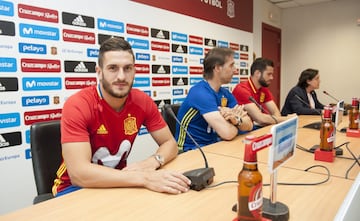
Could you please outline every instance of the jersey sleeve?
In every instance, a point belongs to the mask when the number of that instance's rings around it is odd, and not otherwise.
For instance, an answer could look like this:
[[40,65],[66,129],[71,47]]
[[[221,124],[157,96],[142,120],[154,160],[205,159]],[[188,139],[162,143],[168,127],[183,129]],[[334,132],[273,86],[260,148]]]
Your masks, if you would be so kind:
[[89,133],[87,129],[86,119],[91,115],[91,110],[92,108],[87,101],[80,96],[72,96],[66,101],[62,110],[61,127],[61,143],[74,142],[89,142]]

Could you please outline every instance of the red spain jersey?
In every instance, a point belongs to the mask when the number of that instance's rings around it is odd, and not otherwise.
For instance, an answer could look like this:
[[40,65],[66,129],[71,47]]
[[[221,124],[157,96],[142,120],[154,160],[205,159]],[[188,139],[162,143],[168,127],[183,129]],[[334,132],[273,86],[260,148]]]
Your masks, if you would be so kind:
[[270,91],[267,87],[261,87],[258,89],[255,88],[254,84],[251,79],[250,77],[247,81],[242,82],[237,85],[236,86],[232,92],[236,99],[239,105],[240,104],[247,104],[252,102],[248,99],[251,95],[266,111],[267,109],[265,103],[270,101],[274,99]]
[[[132,148],[133,143],[139,131],[141,124],[145,126],[149,132],[155,131],[166,126],[166,123],[161,116],[155,103],[147,94],[137,89],[132,89],[127,98],[121,111],[117,112],[110,107],[101,97],[95,85],[84,89],[69,97],[65,103],[62,111],[61,128],[61,143],[78,142],[89,142],[91,146],[92,156],[91,162],[117,169],[121,169],[125,167],[127,158]],[[66,166],[63,161],[57,173],[57,178],[54,183],[53,190],[54,195],[58,192],[71,185],[70,179],[66,170]]]

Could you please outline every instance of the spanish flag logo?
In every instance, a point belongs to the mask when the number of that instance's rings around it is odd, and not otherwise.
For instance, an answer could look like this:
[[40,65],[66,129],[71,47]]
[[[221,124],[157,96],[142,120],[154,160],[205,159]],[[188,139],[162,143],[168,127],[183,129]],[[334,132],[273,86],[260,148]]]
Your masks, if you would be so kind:
[[136,118],[131,116],[130,113],[127,118],[124,121],[124,130],[126,135],[131,135],[138,132],[138,130],[136,122]]

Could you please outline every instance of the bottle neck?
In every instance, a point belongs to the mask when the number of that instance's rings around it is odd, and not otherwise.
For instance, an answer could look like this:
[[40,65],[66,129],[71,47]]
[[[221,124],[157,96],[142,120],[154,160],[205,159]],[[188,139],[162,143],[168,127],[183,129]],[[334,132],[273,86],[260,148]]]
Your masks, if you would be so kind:
[[326,120],[331,119],[331,115],[332,113],[330,109],[328,108],[324,108],[324,115],[323,116],[324,120]]
[[251,145],[245,145],[244,162],[245,163],[250,163],[248,164],[257,163],[257,156],[256,152],[253,151]]
[[254,137],[246,137],[245,142],[244,158],[243,169],[246,170],[257,170],[257,154],[256,152],[252,150],[252,141]]
[[352,109],[359,110],[359,100],[355,98],[353,98],[352,101]]
[[244,161],[243,166],[243,170],[252,171],[256,171],[258,170],[257,163],[258,162],[248,162]]

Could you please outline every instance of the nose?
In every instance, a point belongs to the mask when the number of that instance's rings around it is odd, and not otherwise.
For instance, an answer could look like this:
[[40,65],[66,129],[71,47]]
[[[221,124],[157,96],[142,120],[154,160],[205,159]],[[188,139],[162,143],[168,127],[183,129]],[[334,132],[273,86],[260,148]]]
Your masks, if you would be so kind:
[[123,68],[119,68],[119,70],[117,74],[117,79],[123,81],[125,78],[125,74]]
[[239,73],[239,69],[235,68],[233,68],[233,75],[238,75]]

